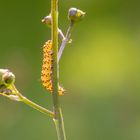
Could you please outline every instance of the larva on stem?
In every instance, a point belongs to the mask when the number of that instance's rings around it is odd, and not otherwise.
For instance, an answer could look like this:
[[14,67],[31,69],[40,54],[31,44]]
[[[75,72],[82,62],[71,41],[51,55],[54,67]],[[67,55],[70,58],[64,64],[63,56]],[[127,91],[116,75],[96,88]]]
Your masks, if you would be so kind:
[[[52,93],[52,68],[53,70],[52,63],[53,59],[52,58],[53,53],[52,48],[52,42],[53,41],[49,40],[44,44],[43,49],[43,61],[41,74],[41,78],[42,84],[45,88],[46,89],[50,92]],[[59,86],[59,92],[58,90],[60,97],[62,94],[63,96],[65,91],[63,87]]]

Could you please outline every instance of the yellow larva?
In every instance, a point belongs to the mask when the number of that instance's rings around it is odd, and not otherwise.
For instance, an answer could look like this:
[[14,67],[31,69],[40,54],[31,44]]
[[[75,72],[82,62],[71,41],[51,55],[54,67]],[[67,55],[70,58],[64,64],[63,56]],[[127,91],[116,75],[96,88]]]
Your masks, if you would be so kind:
[[[53,61],[52,57],[53,53],[52,48],[52,42],[53,41],[49,40],[44,44],[43,49],[43,61],[41,74],[41,78],[42,84],[48,91],[52,93],[52,61]],[[58,92],[60,96],[63,95],[64,95],[65,89],[64,91],[63,87],[59,86]]]

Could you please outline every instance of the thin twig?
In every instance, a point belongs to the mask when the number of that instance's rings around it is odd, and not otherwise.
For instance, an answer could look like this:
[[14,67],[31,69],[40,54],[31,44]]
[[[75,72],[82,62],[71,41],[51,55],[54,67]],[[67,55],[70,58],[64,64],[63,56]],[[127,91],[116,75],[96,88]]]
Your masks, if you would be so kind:
[[15,95],[17,95],[21,101],[33,108],[41,112],[42,113],[43,113],[50,116],[50,117],[54,117],[54,113],[51,111],[33,102],[25,97],[18,91],[14,85],[12,86],[15,92]]
[[60,59],[65,48],[67,43],[68,43],[69,39],[70,39],[71,31],[71,30],[73,26],[73,22],[70,22],[70,24],[67,31],[66,36],[64,40],[62,40],[62,43],[59,50],[58,55],[58,64],[60,60]]
[[33,102],[25,97],[22,97],[22,102],[23,102],[33,108],[41,112],[42,113],[43,113],[50,116],[50,117],[54,118],[54,113],[43,107]]
[[59,37],[60,37],[62,41],[66,38],[65,37],[61,29],[58,28]]

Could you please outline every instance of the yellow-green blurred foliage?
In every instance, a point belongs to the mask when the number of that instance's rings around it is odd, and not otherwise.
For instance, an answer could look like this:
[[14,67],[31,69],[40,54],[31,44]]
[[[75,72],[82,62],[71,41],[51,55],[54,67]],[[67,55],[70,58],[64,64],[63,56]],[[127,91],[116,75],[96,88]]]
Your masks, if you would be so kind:
[[[83,21],[76,24],[73,30],[72,36],[73,40],[72,44],[69,44],[65,50],[60,63],[60,81],[67,91],[67,94],[61,99],[66,131],[68,140],[140,140],[140,2],[137,0],[112,0],[65,0],[59,0],[59,25],[62,30],[66,31],[68,26],[67,13],[68,9],[74,6],[86,12],[86,16]],[[2,0],[0,2],[0,68],[9,68],[16,76],[16,86],[24,95],[43,106],[47,106],[52,109],[51,95],[44,90],[41,84],[40,77],[42,53],[42,46],[47,39],[50,39],[50,29],[41,23],[41,19],[50,12],[50,0],[43,0],[39,1],[33,0],[14,0],[10,1]],[[0,96],[0,140],[56,140],[55,128],[51,119],[21,103],[14,102]]]

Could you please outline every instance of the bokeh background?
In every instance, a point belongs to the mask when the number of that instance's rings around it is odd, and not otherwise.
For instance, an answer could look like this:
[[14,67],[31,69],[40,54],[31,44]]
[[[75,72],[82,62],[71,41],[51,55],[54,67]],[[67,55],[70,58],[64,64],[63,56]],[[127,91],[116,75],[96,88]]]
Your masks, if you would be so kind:
[[[76,24],[73,30],[72,36],[73,42],[66,47],[60,63],[60,81],[67,91],[67,94],[61,98],[61,102],[63,111],[66,131],[68,140],[140,140],[140,2],[137,0],[99,0],[59,0],[59,26],[65,33],[69,23],[67,19],[67,12],[70,7],[76,7],[81,9],[87,13],[85,19],[81,22]],[[13,1],[0,0],[0,68],[9,68],[16,76],[16,86],[23,94],[37,103],[52,109],[52,104],[51,95],[45,91],[41,84],[40,78],[40,74],[42,62],[42,46],[47,39],[50,39],[50,29],[41,23],[41,19],[50,12],[50,0],[11,0]],[[0,140],[56,140],[56,134],[54,125],[51,119],[22,103],[14,102],[0,96]]]

